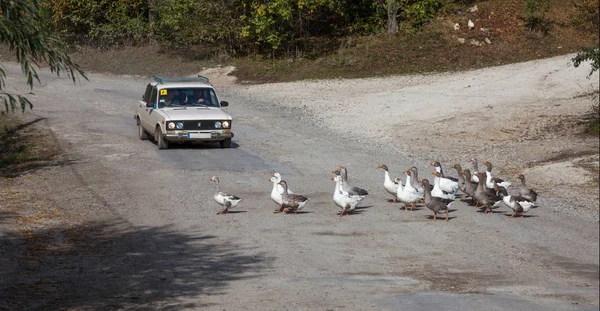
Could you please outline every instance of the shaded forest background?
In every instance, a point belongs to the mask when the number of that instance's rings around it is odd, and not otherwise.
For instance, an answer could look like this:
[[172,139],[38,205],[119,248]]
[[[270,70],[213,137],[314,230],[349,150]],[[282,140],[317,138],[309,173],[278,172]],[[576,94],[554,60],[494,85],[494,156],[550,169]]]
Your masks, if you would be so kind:
[[[206,67],[233,65],[239,82],[254,83],[340,77],[353,78],[399,74],[471,69],[523,61],[581,51],[585,47],[598,48],[599,16],[599,0],[494,0],[484,1],[460,0],[284,0],[40,0],[39,29],[67,44],[70,55],[87,72],[107,72],[119,74],[158,75],[183,75],[194,74]],[[0,51],[1,58],[5,60],[13,54],[4,47]],[[470,19],[475,24],[471,30],[467,25]]]

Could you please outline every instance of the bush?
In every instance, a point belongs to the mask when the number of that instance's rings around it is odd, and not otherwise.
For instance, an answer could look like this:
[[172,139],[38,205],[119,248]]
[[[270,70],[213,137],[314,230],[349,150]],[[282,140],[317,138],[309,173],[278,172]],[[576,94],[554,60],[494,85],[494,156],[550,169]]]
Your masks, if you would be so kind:
[[416,1],[404,9],[404,14],[406,19],[410,24],[413,28],[420,29],[431,21],[443,6],[443,4],[438,0],[423,0],[419,1]]
[[147,41],[150,31],[148,20],[149,14],[149,9],[145,0],[122,0],[118,1],[106,0],[90,0],[86,1],[74,0],[48,0],[42,3],[45,15],[51,20],[50,27],[70,43],[82,43],[98,47],[108,47],[129,44],[135,44]]
[[550,8],[550,0],[525,0],[524,13],[524,21],[531,32],[535,30],[540,31],[545,34],[547,34],[551,31],[552,27],[551,20],[547,19],[546,14]]

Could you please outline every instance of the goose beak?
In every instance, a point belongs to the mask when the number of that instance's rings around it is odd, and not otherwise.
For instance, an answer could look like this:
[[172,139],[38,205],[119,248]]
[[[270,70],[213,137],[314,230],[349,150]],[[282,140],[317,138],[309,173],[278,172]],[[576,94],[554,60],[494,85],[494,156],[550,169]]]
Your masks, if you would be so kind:
[[382,165],[378,165],[377,168],[382,168]]
[[432,161],[430,161],[430,165],[434,166],[432,165],[436,164]]
[[455,165],[453,164],[452,163],[451,168],[455,168]]
[[281,184],[281,182],[276,183],[279,184]]
[[483,161],[483,164],[486,165],[487,165],[488,162],[487,161]]
[[333,178],[332,176],[331,180],[335,180],[334,176]]
[[404,174],[408,174],[407,173],[406,169],[405,171],[403,171]]
[[420,180],[418,181],[422,183],[423,183],[423,179],[422,179]]
[[275,173],[273,173],[272,176],[275,177]]
[[339,169],[343,168],[341,167],[343,166],[338,166]]
[[334,170],[330,172],[333,173],[335,174],[337,172]]
[[436,175],[436,172],[433,172],[430,174],[435,175]]

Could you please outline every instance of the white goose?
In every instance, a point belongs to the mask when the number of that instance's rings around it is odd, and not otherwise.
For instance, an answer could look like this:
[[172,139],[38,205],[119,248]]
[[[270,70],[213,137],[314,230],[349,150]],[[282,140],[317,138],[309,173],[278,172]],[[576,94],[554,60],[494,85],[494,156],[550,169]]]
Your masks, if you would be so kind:
[[[432,172],[433,175],[437,177],[434,178],[434,186],[432,190],[431,189],[431,194],[433,197],[437,197],[445,199],[454,200],[456,199],[456,191],[454,192],[447,192],[441,189],[440,184],[442,178],[440,177],[441,173],[437,172]],[[457,190],[458,192],[458,187]]]
[[435,167],[437,175],[435,174],[434,182],[434,186],[439,183],[439,188],[443,191],[449,193],[455,193],[459,190],[458,183],[458,179],[451,177],[445,177],[440,163],[436,161],[429,162],[430,164]]
[[347,174],[347,170],[346,168],[342,166],[338,166],[338,169],[331,172],[342,177],[342,181],[341,188],[342,192],[344,192],[348,193],[352,195],[356,195],[365,196],[369,194],[367,190],[355,186],[351,186],[348,181]]
[[400,202],[404,203],[404,210],[407,210],[408,204],[412,204],[411,211],[415,207],[417,202],[421,199],[422,195],[416,191],[416,189],[412,186],[410,182],[413,177],[414,172],[412,170],[408,170],[403,173],[407,175],[405,186],[398,188],[397,197]]
[[[276,179],[276,183],[280,182],[282,179],[282,177],[280,173],[276,172],[271,175]],[[282,185],[278,184],[277,187],[278,192],[281,194],[283,194],[284,190]],[[289,194],[293,194],[295,193],[288,188],[288,192]]]
[[213,196],[214,200],[220,205],[225,208],[216,214],[226,214],[230,211],[228,210],[235,207],[242,201],[242,199],[234,195],[227,194],[221,191],[219,185],[219,180],[215,175],[209,179],[215,183],[215,191]]
[[353,212],[356,208],[358,204],[362,201],[364,197],[359,195],[354,195],[344,194],[341,190],[341,186],[343,181],[341,176],[337,176],[330,178],[336,182],[333,195],[333,200],[342,210],[339,215],[342,216],[347,215]]
[[276,177],[272,176],[274,177],[269,178],[269,181],[273,183],[273,187],[270,196],[271,198],[279,207],[276,211],[280,210],[283,203],[283,187],[279,184],[277,183],[279,182]]
[[391,180],[388,170],[388,167],[384,164],[378,166],[378,168],[380,168],[384,170],[384,187],[386,191],[387,191],[394,196],[394,203],[397,203],[397,199],[396,194],[398,190],[398,186],[401,185],[398,177],[393,180]]
[[511,184],[511,183],[502,179],[493,176],[491,172],[492,170],[492,163],[488,161],[484,161],[483,164],[487,166],[486,174],[487,172],[486,181],[486,187],[490,189],[495,189],[495,184],[502,187],[507,188],[512,185]]

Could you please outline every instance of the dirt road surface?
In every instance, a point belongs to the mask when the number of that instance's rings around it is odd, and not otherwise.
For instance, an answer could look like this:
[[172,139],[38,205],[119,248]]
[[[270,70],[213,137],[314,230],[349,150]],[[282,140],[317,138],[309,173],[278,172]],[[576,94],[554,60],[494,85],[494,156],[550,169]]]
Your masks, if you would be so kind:
[[[214,81],[222,100],[229,100],[235,136],[233,149],[219,149],[218,145],[178,146],[160,152],[152,142],[138,140],[132,105],[141,95],[148,80],[139,77],[90,74],[90,80],[74,86],[70,80],[42,73],[42,83],[31,97],[35,107],[25,115],[63,151],[56,165],[21,176],[2,188],[2,205],[14,207],[1,213],[0,309],[45,310],[436,310],[598,310],[599,269],[598,187],[589,171],[563,161],[561,166],[549,160],[561,152],[576,151],[593,164],[597,156],[597,139],[574,135],[559,125],[590,107],[581,94],[599,86],[597,76],[585,80],[587,69],[569,67],[568,56],[456,74],[258,85],[242,85],[214,72]],[[513,174],[527,168],[528,182],[541,192],[540,206],[523,218],[508,219],[510,210],[504,206],[486,215],[461,202],[454,203],[449,221],[434,221],[426,207],[403,212],[383,188],[383,173],[376,165],[387,163],[393,178],[412,165],[419,167],[422,178],[431,178],[429,160],[441,160],[448,175],[452,161],[469,168],[465,159],[472,156],[494,162],[500,176],[516,182]],[[347,166],[351,183],[371,191],[355,215],[340,217],[332,199],[334,186],[331,171],[339,165]],[[303,213],[296,215],[272,214],[276,206],[268,197],[272,186],[267,180],[274,171],[281,172],[293,191],[311,198]],[[39,256],[32,258],[32,247],[14,221],[36,208],[68,216],[38,220],[50,238],[39,239]],[[235,214],[215,215],[219,208],[213,200],[212,175],[220,177],[222,189],[244,198]],[[8,65],[9,85],[25,85],[17,67]],[[20,195],[40,198],[32,201],[13,201]],[[547,170],[542,164],[560,168]]]

